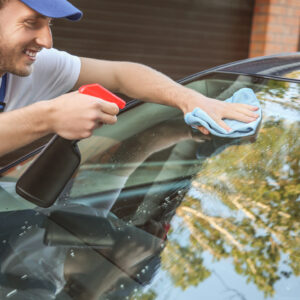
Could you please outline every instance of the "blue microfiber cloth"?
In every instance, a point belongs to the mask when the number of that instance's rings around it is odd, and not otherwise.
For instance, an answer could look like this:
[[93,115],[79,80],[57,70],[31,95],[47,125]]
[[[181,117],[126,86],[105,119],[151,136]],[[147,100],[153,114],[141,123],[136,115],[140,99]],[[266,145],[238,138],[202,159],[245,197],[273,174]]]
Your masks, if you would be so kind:
[[255,113],[259,114],[259,117],[254,121],[250,123],[246,123],[234,120],[224,119],[224,121],[233,131],[228,132],[220,126],[210,117],[204,111],[199,108],[195,108],[192,112],[186,114],[184,118],[186,123],[191,126],[202,126],[209,130],[211,134],[217,136],[221,137],[236,138],[240,137],[249,136],[255,134],[257,128],[260,123],[262,116],[261,107],[259,102],[255,94],[252,89],[247,88],[243,88],[235,92],[233,96],[224,102],[236,103],[240,103],[247,104],[259,107],[259,108]]

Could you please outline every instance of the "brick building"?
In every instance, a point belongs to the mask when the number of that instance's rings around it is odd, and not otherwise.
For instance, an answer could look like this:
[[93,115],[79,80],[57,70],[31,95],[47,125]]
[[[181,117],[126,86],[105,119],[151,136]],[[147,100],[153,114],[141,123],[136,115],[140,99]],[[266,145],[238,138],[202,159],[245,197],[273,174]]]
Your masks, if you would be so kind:
[[77,55],[113,60],[125,60],[143,63],[151,66],[177,79],[210,67],[249,57],[285,52],[299,51],[300,21],[300,0],[170,0],[113,0],[70,0],[84,11],[84,17],[80,22],[72,24],[64,20],[55,20],[54,33],[54,46],[71,52]]
[[254,10],[253,16],[251,36],[249,50],[249,57],[273,54],[275,53],[300,51],[300,0],[256,0]]

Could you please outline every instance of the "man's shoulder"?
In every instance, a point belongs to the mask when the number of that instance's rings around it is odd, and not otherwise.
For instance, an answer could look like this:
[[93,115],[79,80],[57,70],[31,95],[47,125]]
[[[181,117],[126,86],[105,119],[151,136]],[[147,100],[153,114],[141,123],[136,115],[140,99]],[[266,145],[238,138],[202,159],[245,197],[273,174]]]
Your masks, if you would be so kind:
[[65,72],[74,71],[74,66],[77,70],[77,66],[80,65],[80,59],[77,57],[65,51],[60,50],[53,48],[49,49],[44,49],[38,54],[36,62],[34,67],[35,71],[34,73],[39,72],[37,73],[42,72],[48,71],[53,72]]

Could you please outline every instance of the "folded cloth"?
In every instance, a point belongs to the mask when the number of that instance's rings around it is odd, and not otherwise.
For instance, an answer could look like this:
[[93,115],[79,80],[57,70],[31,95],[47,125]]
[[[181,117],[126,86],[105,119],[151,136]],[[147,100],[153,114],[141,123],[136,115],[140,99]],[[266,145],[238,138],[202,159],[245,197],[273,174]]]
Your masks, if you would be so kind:
[[198,126],[202,126],[209,130],[211,134],[216,136],[232,138],[236,138],[245,136],[249,136],[255,134],[257,128],[260,123],[262,116],[261,107],[259,102],[257,98],[252,89],[247,88],[243,88],[235,92],[233,96],[225,101],[231,103],[241,103],[256,106],[259,108],[255,113],[259,114],[259,117],[254,121],[250,123],[246,123],[235,120],[225,119],[223,120],[232,130],[228,132],[214,121],[209,115],[199,108],[195,108],[192,112],[186,114],[184,118],[187,124],[193,127]]

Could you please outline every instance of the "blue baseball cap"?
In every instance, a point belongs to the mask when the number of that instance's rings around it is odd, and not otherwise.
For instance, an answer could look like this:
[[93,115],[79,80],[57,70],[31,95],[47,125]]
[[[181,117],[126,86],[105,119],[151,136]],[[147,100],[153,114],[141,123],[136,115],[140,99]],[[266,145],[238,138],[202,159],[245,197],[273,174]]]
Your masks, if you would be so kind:
[[22,2],[26,5],[42,15],[47,17],[54,18],[66,18],[70,20],[75,21],[80,20],[83,14],[83,13],[69,2],[70,1],[64,0],[19,0]]

